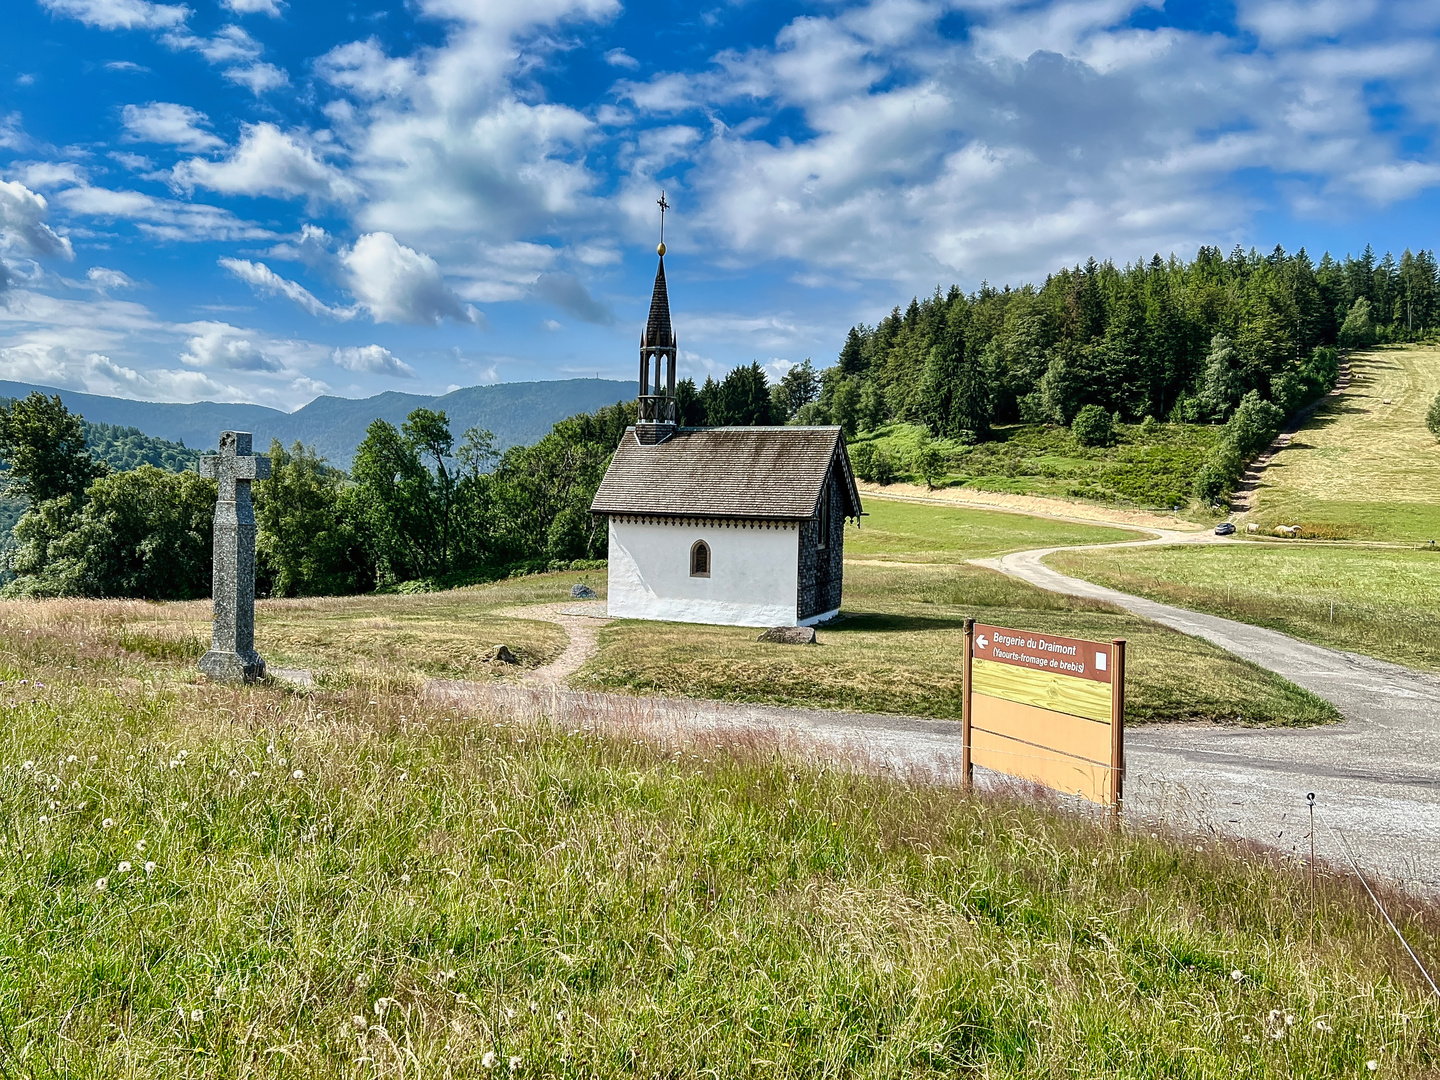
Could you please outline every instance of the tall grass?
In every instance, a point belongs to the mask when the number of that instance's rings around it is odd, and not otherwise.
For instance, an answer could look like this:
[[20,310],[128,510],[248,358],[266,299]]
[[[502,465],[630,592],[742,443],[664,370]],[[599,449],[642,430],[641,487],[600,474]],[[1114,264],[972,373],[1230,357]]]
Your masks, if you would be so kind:
[[[664,745],[478,712],[364,684],[362,665],[342,688],[303,694],[267,687],[228,690],[194,680],[188,663],[96,647],[43,614],[0,627],[0,1044],[0,1074],[18,1076],[945,1076],[1333,1076],[1421,1074],[1440,1066],[1440,1011],[1354,883],[1325,872],[1313,911],[1302,869],[1221,840],[1106,828],[1038,802],[979,797],[790,762],[759,745],[729,746],[707,738]],[[1389,896],[1392,912],[1424,957],[1440,957],[1440,910],[1422,899]]]

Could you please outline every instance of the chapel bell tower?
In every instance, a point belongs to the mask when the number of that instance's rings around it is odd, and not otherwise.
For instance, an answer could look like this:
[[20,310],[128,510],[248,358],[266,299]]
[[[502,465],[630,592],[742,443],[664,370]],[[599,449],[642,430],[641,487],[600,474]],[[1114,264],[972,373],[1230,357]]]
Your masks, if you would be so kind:
[[663,239],[664,212],[669,208],[663,192],[658,204],[661,210],[661,239],[657,249],[659,260],[648,318],[641,337],[639,391],[637,402],[636,436],[640,443],[653,444],[663,442],[674,433],[678,420],[675,397],[677,340],[671,322],[664,265],[665,245]]

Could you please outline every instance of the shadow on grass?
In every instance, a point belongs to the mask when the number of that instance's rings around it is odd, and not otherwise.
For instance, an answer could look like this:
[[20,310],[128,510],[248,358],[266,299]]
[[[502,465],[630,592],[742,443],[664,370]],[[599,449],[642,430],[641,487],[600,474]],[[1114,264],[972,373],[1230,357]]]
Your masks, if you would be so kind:
[[964,617],[945,617],[903,614],[859,612],[843,612],[839,620],[817,628],[822,631],[832,633],[851,631],[871,633],[896,633],[917,631],[963,630]]

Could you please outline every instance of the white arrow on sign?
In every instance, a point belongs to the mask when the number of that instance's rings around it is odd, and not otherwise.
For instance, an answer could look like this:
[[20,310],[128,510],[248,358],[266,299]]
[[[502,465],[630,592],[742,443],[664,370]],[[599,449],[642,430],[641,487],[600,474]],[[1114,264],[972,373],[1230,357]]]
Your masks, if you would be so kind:
[[979,648],[984,649],[988,648],[989,640],[983,633],[976,638],[976,644]]

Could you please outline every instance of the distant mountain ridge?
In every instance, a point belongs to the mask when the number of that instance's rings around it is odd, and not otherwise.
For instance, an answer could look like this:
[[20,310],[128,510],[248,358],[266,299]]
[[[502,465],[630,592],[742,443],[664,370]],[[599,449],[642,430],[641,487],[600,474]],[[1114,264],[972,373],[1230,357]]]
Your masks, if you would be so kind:
[[312,446],[335,466],[348,469],[370,422],[381,418],[399,426],[411,411],[421,406],[446,412],[457,442],[468,427],[480,427],[492,431],[499,449],[536,442],[560,419],[634,397],[632,383],[594,378],[497,384],[464,388],[437,397],[389,392],[358,400],[322,395],[292,414],[254,404],[202,402],[188,404],[136,401],[30,384],[0,380],[0,397],[22,397],[33,391],[59,396],[69,410],[92,422],[140,429],[144,434],[201,450],[213,447],[223,430],[251,431],[258,453],[275,438],[288,446],[296,440]]

